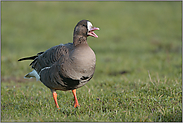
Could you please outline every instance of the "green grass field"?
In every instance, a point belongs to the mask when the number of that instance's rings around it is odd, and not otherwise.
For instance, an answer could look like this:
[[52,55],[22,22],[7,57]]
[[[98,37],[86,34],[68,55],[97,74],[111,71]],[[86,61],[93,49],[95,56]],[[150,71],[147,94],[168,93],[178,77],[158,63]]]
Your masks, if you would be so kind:
[[[1,33],[1,122],[7,122],[16,121],[21,122],[48,121],[52,122],[67,121],[88,121],[93,122],[97,121],[104,122],[108,121],[113,122],[154,122],[158,121],[165,122],[172,121],[177,122],[182,122],[182,41],[182,2],[1,2],[1,20],[2,24]],[[72,42],[72,36],[73,30],[78,21],[83,19],[87,19],[91,21],[93,25],[100,28],[100,31],[95,31],[99,38],[88,37],[88,43],[95,53],[97,58],[96,69],[94,76],[86,85],[81,88],[77,89],[77,94],[78,100],[81,106],[78,108],[73,108],[74,99],[71,91],[57,91],[58,95],[58,100],[61,110],[56,110],[52,95],[49,89],[40,82],[33,79],[23,79],[24,75],[31,71],[29,65],[31,61],[19,62],[17,60],[22,57],[34,55],[40,51],[44,51],[53,46],[63,43]]]

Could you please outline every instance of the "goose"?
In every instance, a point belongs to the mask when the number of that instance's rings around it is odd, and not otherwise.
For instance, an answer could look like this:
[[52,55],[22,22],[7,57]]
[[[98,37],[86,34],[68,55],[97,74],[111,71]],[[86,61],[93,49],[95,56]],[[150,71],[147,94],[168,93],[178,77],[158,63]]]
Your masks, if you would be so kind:
[[37,81],[40,81],[47,87],[51,90],[55,104],[55,106],[59,109],[60,109],[57,101],[57,95],[56,90],[66,91],[71,90],[73,94],[74,98],[74,106],[75,108],[80,106],[76,95],[76,89],[81,87],[83,86],[93,77],[95,69],[96,63],[96,57],[94,52],[89,46],[87,42],[87,37],[90,36],[97,38],[99,37],[94,33],[95,30],[99,30],[99,28],[95,27],[93,27],[92,23],[88,20],[82,20],[77,23],[77,24],[74,29],[73,38],[73,43],[61,44],[50,48],[44,52],[40,52],[33,56],[19,59],[18,61],[29,60],[33,60],[30,64],[31,68],[32,66],[33,71],[27,74],[26,74],[24,78],[30,78],[35,77]]

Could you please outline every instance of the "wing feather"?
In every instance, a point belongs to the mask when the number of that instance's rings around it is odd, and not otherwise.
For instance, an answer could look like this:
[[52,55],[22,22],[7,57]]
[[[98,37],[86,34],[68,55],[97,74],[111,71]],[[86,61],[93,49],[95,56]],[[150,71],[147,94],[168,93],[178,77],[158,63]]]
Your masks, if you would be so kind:
[[56,62],[60,59],[62,59],[62,57],[69,53],[69,52],[72,48],[73,47],[72,43],[67,43],[69,44],[64,44],[63,46],[63,44],[55,46],[47,50],[43,53],[34,59],[34,61],[29,65],[32,65],[32,68],[36,70],[38,73],[42,70],[40,69],[44,69],[46,67],[50,67]]

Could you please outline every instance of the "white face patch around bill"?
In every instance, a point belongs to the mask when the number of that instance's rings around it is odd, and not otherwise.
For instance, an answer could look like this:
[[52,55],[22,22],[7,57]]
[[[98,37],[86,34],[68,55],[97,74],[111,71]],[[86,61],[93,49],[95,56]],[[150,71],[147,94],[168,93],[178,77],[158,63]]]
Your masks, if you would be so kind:
[[89,32],[93,26],[91,22],[87,21],[87,28]]

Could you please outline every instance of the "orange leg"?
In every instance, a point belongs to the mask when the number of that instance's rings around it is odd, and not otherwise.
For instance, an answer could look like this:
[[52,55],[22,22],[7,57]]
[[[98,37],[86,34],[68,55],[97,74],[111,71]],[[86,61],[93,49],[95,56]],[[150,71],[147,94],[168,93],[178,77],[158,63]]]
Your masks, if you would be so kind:
[[53,97],[55,102],[56,107],[59,108],[57,101],[57,94],[55,90],[52,90]]
[[74,96],[74,106],[75,108],[80,106],[77,99],[76,94],[76,89],[72,90],[72,92]]

